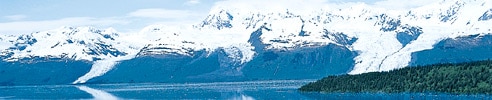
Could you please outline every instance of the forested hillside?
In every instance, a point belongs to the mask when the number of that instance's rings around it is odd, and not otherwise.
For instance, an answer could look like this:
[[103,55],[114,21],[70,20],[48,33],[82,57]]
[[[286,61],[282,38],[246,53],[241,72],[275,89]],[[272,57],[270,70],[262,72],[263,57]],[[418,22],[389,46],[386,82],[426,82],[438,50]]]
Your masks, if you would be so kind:
[[472,62],[456,64],[437,64],[424,66],[408,67],[387,72],[376,72],[354,75],[349,75],[329,76],[315,82],[313,82],[301,87],[299,90],[304,91],[336,92],[441,92],[463,94],[492,94],[492,60],[486,60],[484,61]]

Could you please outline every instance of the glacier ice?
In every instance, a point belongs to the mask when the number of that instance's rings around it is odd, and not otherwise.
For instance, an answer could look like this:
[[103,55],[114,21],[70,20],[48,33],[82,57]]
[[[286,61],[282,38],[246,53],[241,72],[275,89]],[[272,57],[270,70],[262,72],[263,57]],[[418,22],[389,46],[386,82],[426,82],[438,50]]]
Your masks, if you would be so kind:
[[207,18],[195,25],[150,25],[135,33],[121,33],[111,28],[102,30],[91,27],[62,27],[57,29],[16,36],[0,36],[0,58],[7,62],[22,62],[26,59],[38,57],[72,59],[93,62],[92,70],[72,83],[83,83],[95,77],[100,76],[113,69],[118,62],[148,55],[182,55],[192,57],[198,51],[204,51],[211,53],[221,48],[228,54],[228,59],[245,64],[253,60],[258,55],[260,50],[270,50],[287,51],[301,48],[320,47],[332,44],[343,47],[358,54],[353,60],[355,64],[349,74],[357,74],[369,72],[387,71],[408,66],[412,58],[412,53],[434,48],[433,46],[443,40],[472,35],[481,35],[492,33],[490,25],[492,20],[488,20],[492,6],[492,2],[488,0],[445,0],[410,9],[386,9],[362,3],[356,3],[333,5],[310,5],[297,1],[298,5],[279,3],[266,4],[261,3],[233,2],[228,1],[220,2],[211,9]]

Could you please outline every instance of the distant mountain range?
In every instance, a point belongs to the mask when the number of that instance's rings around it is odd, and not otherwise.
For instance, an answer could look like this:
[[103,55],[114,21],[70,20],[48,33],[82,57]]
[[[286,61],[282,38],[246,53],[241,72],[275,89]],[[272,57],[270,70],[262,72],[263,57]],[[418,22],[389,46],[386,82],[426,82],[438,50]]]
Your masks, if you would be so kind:
[[0,36],[0,85],[35,84],[104,83],[127,82],[182,82],[205,81],[227,81],[281,79],[306,79],[319,78],[329,75],[349,73],[354,74],[385,71],[401,68],[411,65],[422,65],[440,63],[454,63],[481,60],[492,58],[492,1],[486,0],[444,0],[439,2],[409,10],[388,10],[364,4],[355,4],[347,8],[326,8],[314,10],[296,9],[249,9],[224,5],[214,7],[203,21],[195,25],[186,27],[180,26],[151,25],[136,33],[121,33],[112,28],[106,29],[99,29],[92,27],[63,27],[52,30],[36,32],[29,34]]

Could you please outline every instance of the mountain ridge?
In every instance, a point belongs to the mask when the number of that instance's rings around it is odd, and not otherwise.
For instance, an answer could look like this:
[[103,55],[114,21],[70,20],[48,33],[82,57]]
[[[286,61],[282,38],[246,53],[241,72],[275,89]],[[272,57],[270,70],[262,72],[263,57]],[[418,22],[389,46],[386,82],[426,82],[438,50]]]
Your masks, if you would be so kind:
[[[0,36],[0,58],[6,62],[20,62],[24,61],[36,63],[32,59],[42,61],[48,58],[61,58],[67,60],[83,60],[93,63],[91,70],[86,74],[73,83],[83,83],[95,77],[101,76],[110,71],[121,62],[140,57],[150,56],[154,57],[165,56],[185,56],[193,58],[196,53],[204,51],[207,57],[216,54],[221,57],[220,66],[235,68],[240,72],[251,61],[263,56],[267,56],[264,61],[271,59],[276,59],[275,52],[293,51],[305,48],[321,48],[326,46],[335,48],[344,47],[336,50],[348,50],[358,55],[353,58],[354,64],[347,73],[352,74],[387,71],[405,67],[411,64],[415,52],[433,49],[434,45],[444,40],[473,35],[483,36],[492,34],[490,25],[492,17],[492,2],[485,0],[443,0],[443,1],[408,10],[388,10],[361,3],[352,4],[347,8],[341,8],[301,9],[278,8],[274,9],[247,9],[249,6],[232,6],[224,5],[214,7],[203,21],[195,25],[185,26],[149,25],[137,33],[121,33],[111,28],[103,30],[92,27],[63,27],[55,30],[36,32],[30,34],[15,36]],[[328,46],[332,44],[336,46]]]

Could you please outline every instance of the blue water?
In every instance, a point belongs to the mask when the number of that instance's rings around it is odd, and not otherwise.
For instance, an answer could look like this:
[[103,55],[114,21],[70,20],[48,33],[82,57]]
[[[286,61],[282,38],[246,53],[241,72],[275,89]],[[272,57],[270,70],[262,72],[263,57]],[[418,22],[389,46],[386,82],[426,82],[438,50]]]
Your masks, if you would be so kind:
[[443,94],[421,93],[395,93],[391,94],[385,93],[324,93],[302,92],[297,91],[296,89],[304,84],[315,80],[273,80],[269,81],[232,82],[200,83],[188,83],[184,84],[162,83],[150,83],[128,84],[98,84],[76,85],[47,85],[25,86],[0,86],[0,99],[100,99],[104,100],[125,99],[230,99],[237,100],[268,99],[326,99],[361,99],[368,100],[372,99],[377,100],[386,99],[390,100],[411,99],[443,99],[448,100],[479,99],[492,99],[492,97],[488,95],[455,95]]

